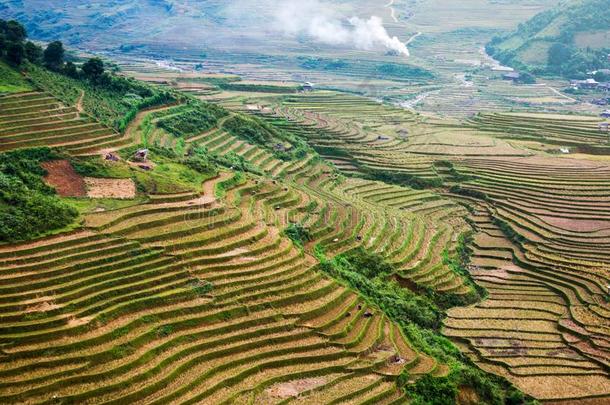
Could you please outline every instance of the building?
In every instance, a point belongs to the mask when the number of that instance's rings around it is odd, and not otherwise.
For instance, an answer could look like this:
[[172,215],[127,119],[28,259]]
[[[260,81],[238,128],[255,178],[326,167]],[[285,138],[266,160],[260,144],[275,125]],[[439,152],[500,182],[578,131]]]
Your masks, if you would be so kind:
[[604,111],[599,115],[603,118],[610,118],[610,110],[606,110]]
[[510,72],[503,75],[502,78],[505,80],[517,81],[521,78],[521,74],[520,73],[515,71],[516,72]]
[[592,79],[588,79],[584,80],[571,80],[570,83],[571,86],[576,89],[596,89],[599,85],[599,84],[596,80]]
[[601,82],[603,83],[599,83],[597,89],[603,91],[610,92],[610,82]]
[[314,85],[310,82],[306,82],[300,87],[302,87],[302,91],[307,92],[313,91],[314,89]]
[[133,159],[134,161],[139,162],[146,162],[148,158],[149,150],[147,149],[138,149],[135,153]]

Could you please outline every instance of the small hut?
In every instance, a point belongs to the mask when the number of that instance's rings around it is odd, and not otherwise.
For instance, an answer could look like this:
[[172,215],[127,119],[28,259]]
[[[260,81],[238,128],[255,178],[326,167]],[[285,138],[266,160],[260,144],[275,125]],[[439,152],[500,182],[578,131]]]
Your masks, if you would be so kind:
[[145,162],[148,160],[148,156],[149,150],[147,149],[138,149],[135,153],[133,159],[138,162]]

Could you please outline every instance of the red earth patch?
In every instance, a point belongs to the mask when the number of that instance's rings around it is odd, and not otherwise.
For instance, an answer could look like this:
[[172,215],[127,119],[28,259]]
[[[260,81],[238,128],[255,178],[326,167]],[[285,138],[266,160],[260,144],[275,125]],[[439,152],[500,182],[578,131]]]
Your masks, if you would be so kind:
[[47,171],[47,175],[44,177],[44,181],[50,186],[54,188],[61,197],[85,197],[87,193],[86,185],[84,180],[74,169],[69,161],[65,160],[56,160],[42,163],[41,166]]

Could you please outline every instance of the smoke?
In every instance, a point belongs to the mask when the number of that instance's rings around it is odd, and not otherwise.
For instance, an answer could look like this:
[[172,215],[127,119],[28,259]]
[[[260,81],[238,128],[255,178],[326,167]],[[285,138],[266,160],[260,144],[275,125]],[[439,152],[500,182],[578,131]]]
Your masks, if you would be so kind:
[[386,30],[380,17],[372,16],[368,19],[364,19],[357,17],[345,18],[327,3],[323,3],[317,0],[289,0],[283,2],[275,16],[275,27],[279,28],[284,34],[290,36],[305,35],[322,44],[349,46],[361,50],[375,50],[381,48],[405,56],[410,56],[406,45],[395,36],[391,37]]

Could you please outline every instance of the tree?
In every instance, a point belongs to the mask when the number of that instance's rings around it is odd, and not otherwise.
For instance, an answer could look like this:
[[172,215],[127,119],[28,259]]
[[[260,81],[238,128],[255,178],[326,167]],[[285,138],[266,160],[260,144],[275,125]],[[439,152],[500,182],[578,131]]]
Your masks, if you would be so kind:
[[30,41],[28,41],[25,45],[25,56],[31,63],[38,64],[42,61],[43,51],[41,47],[37,45]]
[[610,74],[605,73],[600,71],[597,71],[593,77],[597,82],[603,82],[610,81]]
[[103,61],[99,58],[92,58],[83,64],[82,69],[84,76],[93,82],[98,82],[100,78],[104,73],[104,65]]
[[49,44],[45,50],[43,56],[44,62],[47,67],[53,70],[59,70],[62,66],[64,62],[64,58],[65,52],[62,42],[58,41],[54,41]]
[[532,84],[536,83],[536,77],[531,74],[527,72],[524,72],[520,74],[519,82],[526,84]]
[[561,71],[561,66],[565,63],[570,59],[572,55],[572,51],[569,47],[564,44],[560,43],[555,43],[549,48],[548,57],[548,64],[551,69],[557,71]]
[[79,78],[78,77],[79,74],[75,64],[74,63],[69,61],[65,65],[63,70],[65,75],[69,77],[75,78]]
[[4,54],[8,45],[5,34],[3,34],[0,30],[0,56],[1,58]]
[[25,29],[19,22],[13,20],[6,22],[3,26],[3,30],[9,42],[14,42],[19,43],[24,41],[27,37],[27,33]]
[[9,62],[15,66],[21,65],[25,57],[25,50],[24,46],[20,43],[10,43],[7,49],[6,57]]

